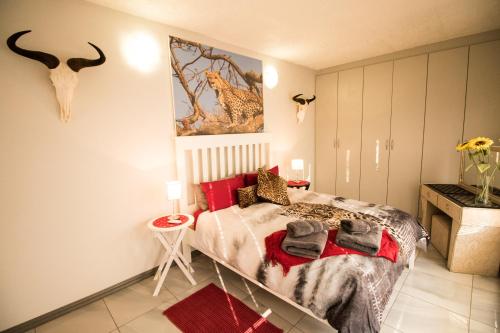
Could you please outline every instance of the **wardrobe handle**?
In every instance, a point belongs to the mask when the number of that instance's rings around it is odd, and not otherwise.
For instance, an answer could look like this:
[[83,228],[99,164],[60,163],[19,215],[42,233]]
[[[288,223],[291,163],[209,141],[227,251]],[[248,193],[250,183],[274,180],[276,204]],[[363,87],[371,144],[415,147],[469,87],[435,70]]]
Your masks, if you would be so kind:
[[385,142],[385,150],[388,150],[389,148],[389,139],[386,139]]
[[337,149],[340,148],[340,139],[337,139]]
[[394,150],[394,139],[391,139],[390,144],[391,151],[392,150]]

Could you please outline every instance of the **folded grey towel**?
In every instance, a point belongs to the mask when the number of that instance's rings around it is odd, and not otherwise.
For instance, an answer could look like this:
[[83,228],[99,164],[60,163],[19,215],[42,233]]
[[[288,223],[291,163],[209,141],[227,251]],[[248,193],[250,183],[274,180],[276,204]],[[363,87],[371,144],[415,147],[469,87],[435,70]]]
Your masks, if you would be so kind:
[[364,234],[368,233],[371,229],[372,225],[376,223],[368,221],[358,219],[354,220],[344,219],[342,220],[341,221],[341,228],[345,231],[352,234]]
[[287,235],[290,235],[292,237],[298,237],[305,236],[310,234],[317,233],[324,230],[328,230],[328,227],[323,223],[319,221],[309,220],[301,220],[297,221],[291,222],[287,224]]
[[381,241],[382,235],[382,228],[377,224],[371,225],[371,230],[365,234],[351,234],[347,232],[342,228],[339,228],[336,237],[335,242],[338,246],[349,248],[363,252],[373,256],[377,254],[380,248]]
[[281,245],[282,250],[292,255],[308,258],[315,259],[319,258],[323,251],[325,247],[328,237],[328,231],[324,230],[319,232],[299,237],[291,237],[288,233]]

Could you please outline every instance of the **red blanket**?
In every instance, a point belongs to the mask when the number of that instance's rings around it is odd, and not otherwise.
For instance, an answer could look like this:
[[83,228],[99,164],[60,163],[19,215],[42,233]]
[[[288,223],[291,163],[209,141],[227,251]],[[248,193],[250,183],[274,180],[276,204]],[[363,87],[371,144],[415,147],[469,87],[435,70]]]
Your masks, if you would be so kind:
[[[282,265],[284,275],[287,274],[292,266],[299,265],[313,261],[314,259],[300,257],[288,254],[281,249],[281,244],[286,235],[286,230],[282,230],[273,233],[265,238],[266,254],[266,259],[274,265],[278,263]],[[329,230],[328,239],[324,250],[320,257],[321,258],[325,258],[330,256],[352,254],[356,254],[365,256],[369,256],[368,254],[348,248],[341,247],[335,244],[335,239],[337,232],[336,228],[332,230]],[[388,232],[384,229],[382,234],[381,247],[376,257],[382,257],[394,262],[397,261],[399,247],[396,241],[392,238]]]

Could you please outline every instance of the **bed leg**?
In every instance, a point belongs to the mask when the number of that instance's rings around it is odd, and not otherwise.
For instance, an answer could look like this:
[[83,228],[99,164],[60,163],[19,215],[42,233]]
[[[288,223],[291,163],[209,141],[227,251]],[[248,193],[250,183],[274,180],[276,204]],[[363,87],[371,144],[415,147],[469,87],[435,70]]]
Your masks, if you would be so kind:
[[410,256],[408,263],[408,268],[409,270],[413,270],[415,264],[416,254],[416,250],[414,250]]

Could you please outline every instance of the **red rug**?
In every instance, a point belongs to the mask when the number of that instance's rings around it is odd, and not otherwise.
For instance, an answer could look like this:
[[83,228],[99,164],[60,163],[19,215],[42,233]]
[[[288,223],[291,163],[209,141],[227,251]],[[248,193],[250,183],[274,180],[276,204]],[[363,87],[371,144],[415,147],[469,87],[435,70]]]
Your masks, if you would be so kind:
[[216,332],[225,333],[274,333],[283,332],[283,330],[276,327],[235,297],[225,292],[213,284],[211,284],[167,309],[163,313],[166,317],[178,327],[183,333],[212,333]]

